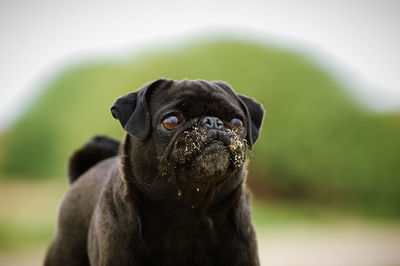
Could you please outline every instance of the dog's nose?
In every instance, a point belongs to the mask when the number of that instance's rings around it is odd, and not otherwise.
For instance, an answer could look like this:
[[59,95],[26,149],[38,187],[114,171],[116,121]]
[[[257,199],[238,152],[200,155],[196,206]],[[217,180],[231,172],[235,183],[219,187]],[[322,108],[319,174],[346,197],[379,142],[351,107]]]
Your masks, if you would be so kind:
[[223,129],[223,123],[219,118],[215,117],[205,117],[201,120],[201,124],[204,125],[209,128],[214,129]]

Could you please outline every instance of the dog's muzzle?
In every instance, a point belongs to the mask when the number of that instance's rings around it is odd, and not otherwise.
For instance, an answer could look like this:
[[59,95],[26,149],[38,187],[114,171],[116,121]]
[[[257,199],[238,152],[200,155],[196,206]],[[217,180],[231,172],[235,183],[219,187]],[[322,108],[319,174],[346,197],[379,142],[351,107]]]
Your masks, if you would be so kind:
[[183,132],[176,140],[170,156],[170,162],[174,165],[176,169],[183,169],[187,172],[190,172],[193,177],[197,178],[214,177],[226,175],[230,171],[241,167],[245,160],[245,144],[242,136],[230,129],[219,128],[218,121],[209,121],[201,126],[195,126]]

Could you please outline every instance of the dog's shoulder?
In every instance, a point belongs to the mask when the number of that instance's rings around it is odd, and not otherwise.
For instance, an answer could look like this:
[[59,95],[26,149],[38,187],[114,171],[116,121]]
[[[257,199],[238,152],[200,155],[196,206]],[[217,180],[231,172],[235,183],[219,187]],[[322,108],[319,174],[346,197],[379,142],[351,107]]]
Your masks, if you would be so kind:
[[88,142],[82,147],[73,153],[69,160],[68,167],[68,172],[69,182],[72,183],[87,170],[101,161],[108,158],[118,155],[120,141],[108,137],[102,136],[95,136]]

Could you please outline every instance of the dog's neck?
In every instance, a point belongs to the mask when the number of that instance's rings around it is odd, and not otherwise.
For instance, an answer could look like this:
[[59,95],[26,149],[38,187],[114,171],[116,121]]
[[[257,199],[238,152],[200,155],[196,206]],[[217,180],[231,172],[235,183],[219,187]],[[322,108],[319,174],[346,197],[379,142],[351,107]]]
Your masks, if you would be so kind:
[[[149,205],[153,207],[170,209],[171,208],[180,208],[190,210],[197,209],[204,213],[208,212],[208,209],[212,210],[221,208],[225,208],[224,202],[229,202],[233,204],[238,200],[244,186],[244,181],[246,173],[244,166],[233,173],[232,177],[228,178],[223,182],[214,185],[208,188],[201,202],[195,202],[191,203],[189,198],[189,200],[182,198],[182,191],[180,190],[175,177],[163,176],[158,169],[153,166],[155,162],[146,162],[137,158],[132,158],[133,154],[137,154],[138,152],[132,153],[132,149],[142,149],[134,143],[135,139],[127,133],[120,147],[121,159],[121,167],[120,172],[126,186],[127,193],[136,203],[144,206]],[[137,174],[138,170],[133,167],[139,167],[148,169],[149,176],[154,177],[154,180],[144,180]],[[144,150],[141,152],[150,152]]]

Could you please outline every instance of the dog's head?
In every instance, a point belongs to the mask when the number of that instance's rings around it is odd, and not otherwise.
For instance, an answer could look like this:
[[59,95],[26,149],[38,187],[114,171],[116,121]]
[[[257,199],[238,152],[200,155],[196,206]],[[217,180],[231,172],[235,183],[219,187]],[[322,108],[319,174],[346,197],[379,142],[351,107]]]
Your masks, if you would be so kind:
[[177,196],[183,198],[193,206],[197,206],[206,196],[215,192],[221,184],[226,183],[233,187],[238,185],[242,181],[246,158],[246,147],[251,148],[258,137],[264,112],[261,105],[250,98],[235,93],[225,82],[208,82],[201,80],[192,81],[188,80],[178,81],[160,79],[146,85],[136,92],[130,93],[116,100],[111,109],[113,116],[120,121],[121,125],[133,139],[132,156],[136,158],[133,164],[148,164],[138,168],[136,175],[145,175],[148,180],[141,180],[143,184],[153,184],[157,181],[151,171],[143,168],[150,167],[158,171],[157,177],[168,181],[177,185]]

